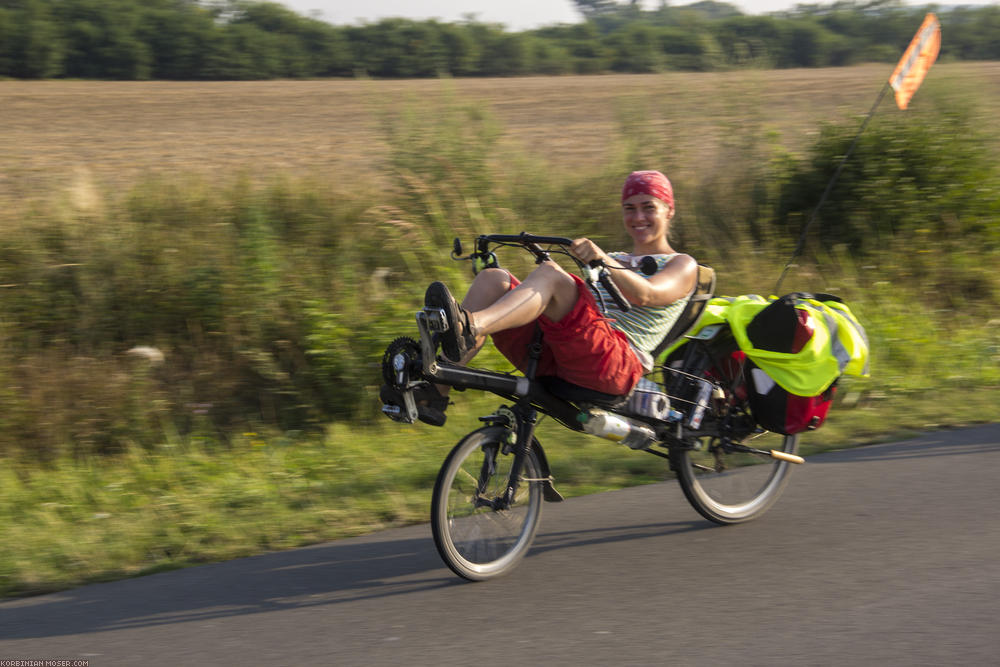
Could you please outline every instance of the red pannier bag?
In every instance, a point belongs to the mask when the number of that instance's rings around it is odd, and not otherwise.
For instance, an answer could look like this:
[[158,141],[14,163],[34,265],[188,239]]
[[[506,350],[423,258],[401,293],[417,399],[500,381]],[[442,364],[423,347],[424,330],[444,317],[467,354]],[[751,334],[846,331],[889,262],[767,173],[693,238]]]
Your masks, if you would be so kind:
[[[825,420],[831,406],[836,389],[836,380],[820,394],[815,396],[799,396],[786,391],[752,361],[748,360],[745,369],[747,382],[748,400],[753,417],[760,426],[770,431],[788,435],[819,428]],[[758,313],[746,326],[746,334],[756,348],[795,355],[808,343],[814,333],[812,323],[808,313],[795,307],[796,294],[791,294],[776,300]]]
[[823,424],[831,407],[836,388],[836,381],[820,395],[807,397],[792,394],[782,388],[761,369],[748,360],[746,368],[747,378],[748,401],[752,415],[757,423],[766,430],[787,435],[791,435],[807,430],[815,430]]

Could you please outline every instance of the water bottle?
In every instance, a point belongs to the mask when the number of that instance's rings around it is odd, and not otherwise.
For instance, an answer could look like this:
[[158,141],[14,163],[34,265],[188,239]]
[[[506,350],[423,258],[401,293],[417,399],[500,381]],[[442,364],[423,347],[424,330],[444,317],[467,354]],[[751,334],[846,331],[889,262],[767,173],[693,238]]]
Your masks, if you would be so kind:
[[600,410],[579,413],[578,419],[582,424],[583,430],[588,433],[623,444],[633,449],[645,449],[655,443],[657,438],[654,431],[648,426],[619,415]]
[[633,391],[628,404],[628,413],[663,420],[669,420],[672,412],[669,398],[661,389],[657,383],[646,378],[640,378]]
[[699,429],[700,427],[706,410],[709,405],[709,399],[713,394],[713,386],[710,382],[703,380],[697,380],[699,387],[696,399],[688,423],[689,427],[693,429]]

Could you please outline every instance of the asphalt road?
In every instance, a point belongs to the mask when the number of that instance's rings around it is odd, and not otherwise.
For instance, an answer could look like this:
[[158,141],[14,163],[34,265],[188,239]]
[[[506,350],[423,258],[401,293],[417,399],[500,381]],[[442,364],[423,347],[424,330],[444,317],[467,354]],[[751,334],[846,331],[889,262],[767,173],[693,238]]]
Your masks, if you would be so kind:
[[457,579],[439,560],[426,524],[280,553],[0,603],[0,658],[84,658],[92,665],[534,665],[1000,665],[1000,424],[820,455],[797,469],[783,497],[767,515],[750,524],[719,528],[701,519],[687,504],[675,481],[547,504],[535,548],[510,577],[474,585]]

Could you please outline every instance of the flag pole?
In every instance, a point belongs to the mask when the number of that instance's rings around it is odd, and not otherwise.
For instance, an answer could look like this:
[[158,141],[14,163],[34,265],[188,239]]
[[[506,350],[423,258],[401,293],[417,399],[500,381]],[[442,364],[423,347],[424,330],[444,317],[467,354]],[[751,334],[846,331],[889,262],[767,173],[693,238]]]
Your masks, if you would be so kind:
[[802,231],[793,254],[784,268],[773,290],[773,294],[779,295],[778,291],[787,273],[794,261],[801,253],[804,248],[809,230],[816,220],[818,212],[824,203],[841,173],[847,161],[853,152],[861,135],[870,121],[878,107],[892,86],[886,81],[875,102],[868,113],[849,147],[827,185],[819,201]]
[[890,88],[896,90],[896,103],[901,110],[905,110],[931,65],[935,62],[940,48],[940,25],[934,13],[928,13],[905,51],[888,81],[883,87],[876,100],[842,159],[803,229],[793,254],[784,268],[774,288],[774,294],[778,296],[780,287],[793,262],[803,251],[809,229],[815,221],[818,212],[830,193],[846,162],[854,150],[862,133],[873,116],[877,108]]

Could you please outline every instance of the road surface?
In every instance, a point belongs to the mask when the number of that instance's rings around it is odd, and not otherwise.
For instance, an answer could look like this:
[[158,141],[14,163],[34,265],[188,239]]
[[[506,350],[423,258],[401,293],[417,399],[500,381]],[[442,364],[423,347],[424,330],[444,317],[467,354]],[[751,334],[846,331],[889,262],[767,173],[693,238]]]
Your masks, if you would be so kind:
[[427,524],[284,552],[0,603],[0,658],[72,658],[89,660],[91,665],[480,665],[997,665],[1000,656],[1000,425],[990,425],[819,455],[797,468],[785,493],[768,515],[748,524],[719,528],[701,519],[688,505],[675,481],[546,504],[534,549],[511,576],[474,585],[456,578],[438,559]]

